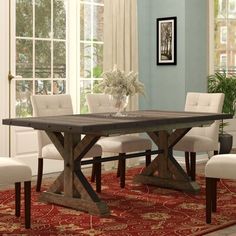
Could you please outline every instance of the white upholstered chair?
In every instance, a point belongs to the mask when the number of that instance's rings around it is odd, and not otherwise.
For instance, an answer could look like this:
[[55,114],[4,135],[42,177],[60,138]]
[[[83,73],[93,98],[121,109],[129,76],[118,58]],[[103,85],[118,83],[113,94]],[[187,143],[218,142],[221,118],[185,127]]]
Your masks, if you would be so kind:
[[206,223],[211,223],[211,212],[216,212],[217,208],[217,181],[220,179],[231,179],[236,180],[236,155],[234,154],[224,154],[220,155],[216,155],[210,158],[205,167],[206,189]]
[[0,157],[0,184],[3,185],[15,184],[15,214],[18,218],[20,216],[21,202],[21,182],[24,182],[24,196],[25,202],[24,200],[25,206],[25,228],[30,228],[31,226],[31,181],[32,173],[30,167],[18,161],[11,158],[5,157]]
[[[197,127],[193,128],[174,146],[174,150],[181,151],[185,151],[185,157],[186,169],[188,174],[194,182],[195,179],[196,171],[196,152],[205,152],[214,151],[214,154],[218,154],[218,139],[219,125],[219,121],[215,121],[213,124],[207,127]],[[220,93],[197,93],[189,92],[186,98],[185,111],[192,112],[221,113],[223,105],[224,99],[224,94]],[[189,152],[191,160],[189,164]]]
[[[33,112],[34,116],[48,116],[65,115],[69,115],[73,114],[73,110],[72,103],[70,95],[55,95],[51,96],[47,95],[35,95],[31,97],[31,100],[33,108]],[[38,131],[38,144],[39,148],[38,165],[38,173],[37,180],[36,191],[40,191],[41,187],[42,178],[43,172],[43,159],[62,160],[61,156],[44,131]],[[95,144],[89,151],[85,156],[85,158],[92,158],[97,159],[101,158],[102,152],[101,145]],[[100,180],[99,171],[95,171],[98,175],[96,181],[96,188],[97,192],[100,192],[101,186]],[[97,163],[93,164],[93,168],[92,173],[96,173],[95,172],[94,168],[101,168],[101,163]]]
[[[101,138],[98,142],[102,147],[103,152],[113,153],[117,153],[120,157],[118,163],[117,177],[120,177],[120,185],[123,189],[125,186],[125,175],[126,163],[125,154],[127,153],[141,151],[146,151],[146,152],[150,151],[152,147],[152,143],[149,139],[137,136],[127,135],[120,135],[120,136]],[[90,113],[114,112],[116,112],[116,110],[111,99],[109,95],[105,94],[86,94],[86,98]],[[147,153],[146,158],[146,166],[150,164],[151,160],[151,156]]]

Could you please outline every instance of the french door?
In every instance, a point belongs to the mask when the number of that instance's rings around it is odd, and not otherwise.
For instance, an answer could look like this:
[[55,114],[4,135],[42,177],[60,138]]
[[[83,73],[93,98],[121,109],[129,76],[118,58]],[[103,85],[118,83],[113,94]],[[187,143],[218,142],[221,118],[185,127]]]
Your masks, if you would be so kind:
[[[36,94],[45,94],[49,95],[69,93],[72,97],[74,112],[79,113],[86,113],[88,110],[85,100],[86,93],[99,92],[98,84],[101,80],[102,69],[103,41],[103,12],[104,4],[103,0],[9,0],[10,4],[10,31],[9,35],[10,39],[10,74],[15,76],[11,81],[10,104],[10,117],[23,117],[32,116],[32,108],[30,100],[30,96]],[[32,167],[33,173],[36,173],[37,165],[37,134],[33,129],[18,127],[11,127],[10,138],[10,152],[12,157],[20,158]],[[56,164],[55,160],[45,164],[45,172],[57,171],[62,168],[62,163]]]
[[[68,93],[68,62],[67,49],[68,37],[67,33],[68,15],[68,0],[11,0],[11,55],[11,74],[16,75],[11,81],[11,91],[10,95],[11,113],[11,117],[25,117],[32,116],[33,114],[30,96],[35,94],[50,95]],[[20,127],[12,127],[10,135],[11,143],[10,149],[12,157],[21,158],[21,160],[29,164],[35,174],[37,167],[37,155],[38,151],[37,138],[37,133],[33,129]],[[45,168],[45,172],[59,171],[62,167],[62,161],[46,161]]]

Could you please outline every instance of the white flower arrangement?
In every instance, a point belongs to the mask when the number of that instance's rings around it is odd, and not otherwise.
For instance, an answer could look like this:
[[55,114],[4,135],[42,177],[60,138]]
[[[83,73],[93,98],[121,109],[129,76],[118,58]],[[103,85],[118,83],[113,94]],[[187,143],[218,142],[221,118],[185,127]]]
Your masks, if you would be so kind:
[[126,72],[119,70],[115,65],[113,71],[108,71],[103,73],[103,80],[100,84],[101,89],[105,92],[103,93],[109,94],[113,96],[120,96],[118,97],[125,96],[131,96],[137,93],[144,95],[144,87],[143,83],[139,82],[138,79],[138,74],[132,71],[128,73],[124,73]]

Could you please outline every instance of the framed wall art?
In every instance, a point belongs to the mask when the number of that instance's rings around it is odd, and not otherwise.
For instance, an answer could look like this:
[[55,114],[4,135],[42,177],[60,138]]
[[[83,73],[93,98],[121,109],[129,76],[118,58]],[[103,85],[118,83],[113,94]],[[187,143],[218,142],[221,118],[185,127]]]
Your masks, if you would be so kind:
[[157,18],[156,22],[157,24],[157,65],[176,65],[177,63],[177,17],[168,17],[164,18]]

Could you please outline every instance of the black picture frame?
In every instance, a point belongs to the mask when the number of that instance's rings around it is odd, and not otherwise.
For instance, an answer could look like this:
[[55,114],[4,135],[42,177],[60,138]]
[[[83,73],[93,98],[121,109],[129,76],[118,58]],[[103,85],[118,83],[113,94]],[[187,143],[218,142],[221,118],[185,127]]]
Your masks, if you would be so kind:
[[166,17],[164,18],[158,18],[156,19],[157,37],[157,65],[177,65],[177,17]]

